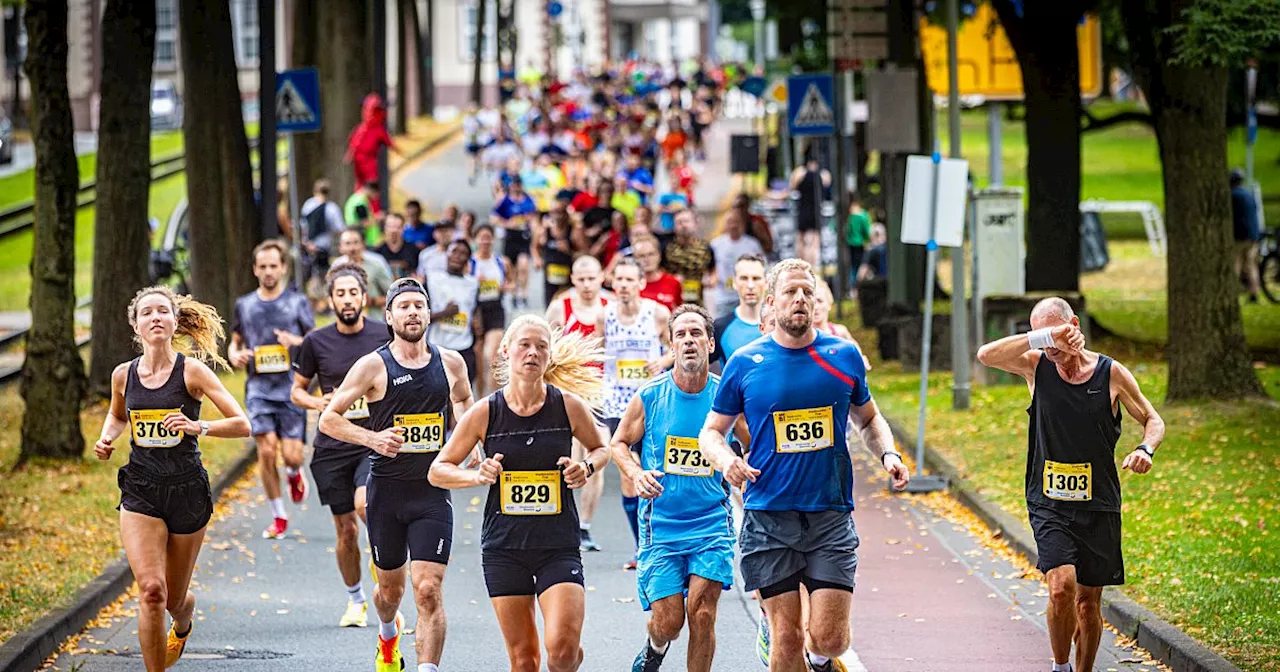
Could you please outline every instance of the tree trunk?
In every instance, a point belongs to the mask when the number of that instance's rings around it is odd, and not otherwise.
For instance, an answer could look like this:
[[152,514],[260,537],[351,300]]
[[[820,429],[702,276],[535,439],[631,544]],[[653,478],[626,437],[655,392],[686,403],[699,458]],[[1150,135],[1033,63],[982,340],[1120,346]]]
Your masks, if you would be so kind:
[[475,38],[473,52],[473,66],[471,96],[471,101],[473,105],[479,106],[483,105],[482,90],[482,71],[484,51],[484,29],[486,25],[486,0],[477,0]]
[[89,362],[89,395],[108,399],[111,393],[111,376],[115,365],[133,356],[132,331],[124,317],[134,292],[150,283],[148,207],[150,176],[149,110],[151,67],[154,55],[156,20],[155,0],[107,0],[102,22],[103,58],[99,128],[97,190],[93,274],[94,313],[100,318],[92,321],[92,341]]
[[425,31],[418,10],[418,0],[413,0],[409,3],[412,19],[412,25],[415,31],[415,52],[417,60],[418,86],[418,94],[420,102],[420,113],[433,117],[435,104],[434,79],[432,69],[432,61],[433,57],[431,46],[433,23],[432,15],[434,9],[432,0],[427,0],[426,7],[427,18]]
[[322,177],[331,180],[333,198],[341,204],[355,187],[352,172],[343,162],[350,133],[360,121],[360,105],[364,96],[373,91],[372,44],[369,25],[370,13],[367,0],[299,0],[295,5],[293,56],[294,67],[316,67],[319,71],[323,125],[320,132],[297,134],[294,140],[300,189],[307,194],[313,181]]
[[185,81],[186,109],[184,125],[186,156],[200,158],[187,163],[187,181],[192,283],[195,293],[225,316],[229,316],[235,297],[251,290],[256,283],[250,272],[252,249],[261,236],[254,198],[253,179],[243,121],[234,54],[229,4],[221,2],[179,2],[181,59]]
[[27,0],[24,22],[30,44],[25,66],[31,89],[31,117],[35,154],[35,214],[30,305],[33,323],[27,337],[20,389],[25,405],[21,434],[20,462],[32,457],[75,459],[85,452],[79,413],[86,382],[83,364],[75,344],[74,322],[75,228],[79,175],[74,146],[73,123],[67,79],[68,55],[68,6],[66,0]]
[[397,74],[395,108],[395,133],[406,133],[409,116],[408,106],[409,100],[409,77],[411,73],[409,66],[409,60],[415,54],[411,41],[412,37],[410,29],[408,6],[414,5],[414,0],[400,0],[397,5],[396,17],[397,21]]

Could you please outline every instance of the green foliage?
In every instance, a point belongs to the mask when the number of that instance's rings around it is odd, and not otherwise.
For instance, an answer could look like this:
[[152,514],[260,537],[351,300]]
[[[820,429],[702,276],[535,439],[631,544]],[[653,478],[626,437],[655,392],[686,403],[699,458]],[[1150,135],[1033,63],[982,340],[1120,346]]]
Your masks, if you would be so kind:
[[1176,41],[1174,63],[1190,66],[1232,67],[1242,65],[1245,61],[1280,42],[1280,0],[1197,0],[1192,6],[1184,11],[1180,21],[1169,28],[1168,33]]

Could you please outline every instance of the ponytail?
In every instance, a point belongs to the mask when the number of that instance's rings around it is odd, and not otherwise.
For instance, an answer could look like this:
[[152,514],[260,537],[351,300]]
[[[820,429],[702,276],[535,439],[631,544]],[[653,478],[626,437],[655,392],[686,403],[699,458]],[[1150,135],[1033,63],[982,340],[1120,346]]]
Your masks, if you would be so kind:
[[535,315],[523,315],[514,319],[504,335],[499,350],[499,356],[493,364],[495,379],[499,385],[506,385],[510,379],[510,362],[504,354],[509,346],[510,340],[519,329],[526,326],[537,326],[550,335],[550,354],[548,366],[543,375],[543,380],[564,392],[569,392],[581,398],[591,407],[598,410],[604,402],[603,374],[598,365],[604,361],[604,353],[598,339],[575,332],[566,333],[558,329],[553,330],[543,318]]
[[[200,302],[188,295],[177,295],[166,286],[150,286],[139,291],[128,306],[128,318],[130,325],[136,329],[136,306],[141,299],[152,294],[159,294],[167,298],[172,306],[177,326],[173,341],[174,350],[186,356],[192,357],[212,367],[220,367],[227,370],[231,368],[219,352],[221,343],[225,337],[223,321],[214,307]],[[134,344],[141,349],[141,341],[135,332]]]

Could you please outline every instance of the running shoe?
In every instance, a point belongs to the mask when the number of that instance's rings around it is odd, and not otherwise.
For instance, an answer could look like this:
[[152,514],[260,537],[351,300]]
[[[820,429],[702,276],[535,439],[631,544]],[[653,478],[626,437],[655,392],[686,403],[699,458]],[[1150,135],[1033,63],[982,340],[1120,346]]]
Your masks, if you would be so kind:
[[272,524],[263,531],[263,539],[284,539],[286,535],[288,527],[288,518],[273,518]]
[[403,672],[405,666],[403,657],[400,648],[400,634],[403,629],[403,617],[397,611],[396,620],[397,635],[390,640],[383,640],[380,634],[378,638],[377,652],[375,658],[375,672]]
[[637,567],[637,560],[633,558],[625,563],[624,562],[623,569],[627,571],[636,571]]
[[194,620],[184,635],[178,636],[176,629],[176,621],[171,627],[168,633],[166,645],[166,649],[165,668],[172,667],[181,657],[185,651],[185,647],[194,625]]
[[633,661],[631,672],[658,672],[665,655],[654,650],[650,645],[646,637],[642,650]]
[[296,504],[303,502],[305,500],[308,489],[307,483],[303,474],[300,471],[294,475],[287,478],[290,490],[291,499]]
[[366,601],[358,604],[349,601],[344,614],[340,619],[339,627],[357,627],[362,628],[367,627],[367,613],[368,605]]
[[580,552],[598,552],[602,550],[600,546],[595,542],[591,536],[590,531],[585,529],[580,529]]
[[760,611],[759,615],[757,633],[757,652],[760,660],[765,667],[769,667],[771,640],[768,619],[764,612]]
[[847,668],[842,661],[837,658],[831,658],[823,665],[819,666],[814,664],[809,658],[807,652],[804,659],[808,668],[814,672],[847,672]]

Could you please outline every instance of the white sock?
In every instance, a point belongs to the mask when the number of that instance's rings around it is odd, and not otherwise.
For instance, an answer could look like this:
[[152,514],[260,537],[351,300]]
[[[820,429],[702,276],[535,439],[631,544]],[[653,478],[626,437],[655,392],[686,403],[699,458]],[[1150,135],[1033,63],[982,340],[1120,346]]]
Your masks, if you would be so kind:
[[287,466],[286,469],[286,475],[291,479],[295,477],[299,474],[299,469],[295,467]]
[[580,530],[589,532],[591,528],[591,522],[580,522]]
[[272,514],[275,518],[287,519],[287,515],[285,510],[284,503],[282,498],[269,499],[269,503]]
[[830,659],[810,652],[807,654],[811,664],[815,667],[820,667],[826,665]]
[[366,598],[364,593],[362,584],[358,583],[357,584],[346,588],[351,603],[358,604],[362,604],[366,602]]
[[1072,667],[1071,662],[1061,663],[1053,662],[1053,672],[1072,672]]
[[398,635],[397,625],[394,618],[392,622],[379,622],[379,636],[385,641],[389,641]]
[[660,648],[654,645],[650,637],[648,643],[649,648],[657,653],[665,655],[670,646],[670,642],[664,645]]
[[434,663],[420,663],[417,668],[418,672],[438,672],[439,670],[438,665]]

